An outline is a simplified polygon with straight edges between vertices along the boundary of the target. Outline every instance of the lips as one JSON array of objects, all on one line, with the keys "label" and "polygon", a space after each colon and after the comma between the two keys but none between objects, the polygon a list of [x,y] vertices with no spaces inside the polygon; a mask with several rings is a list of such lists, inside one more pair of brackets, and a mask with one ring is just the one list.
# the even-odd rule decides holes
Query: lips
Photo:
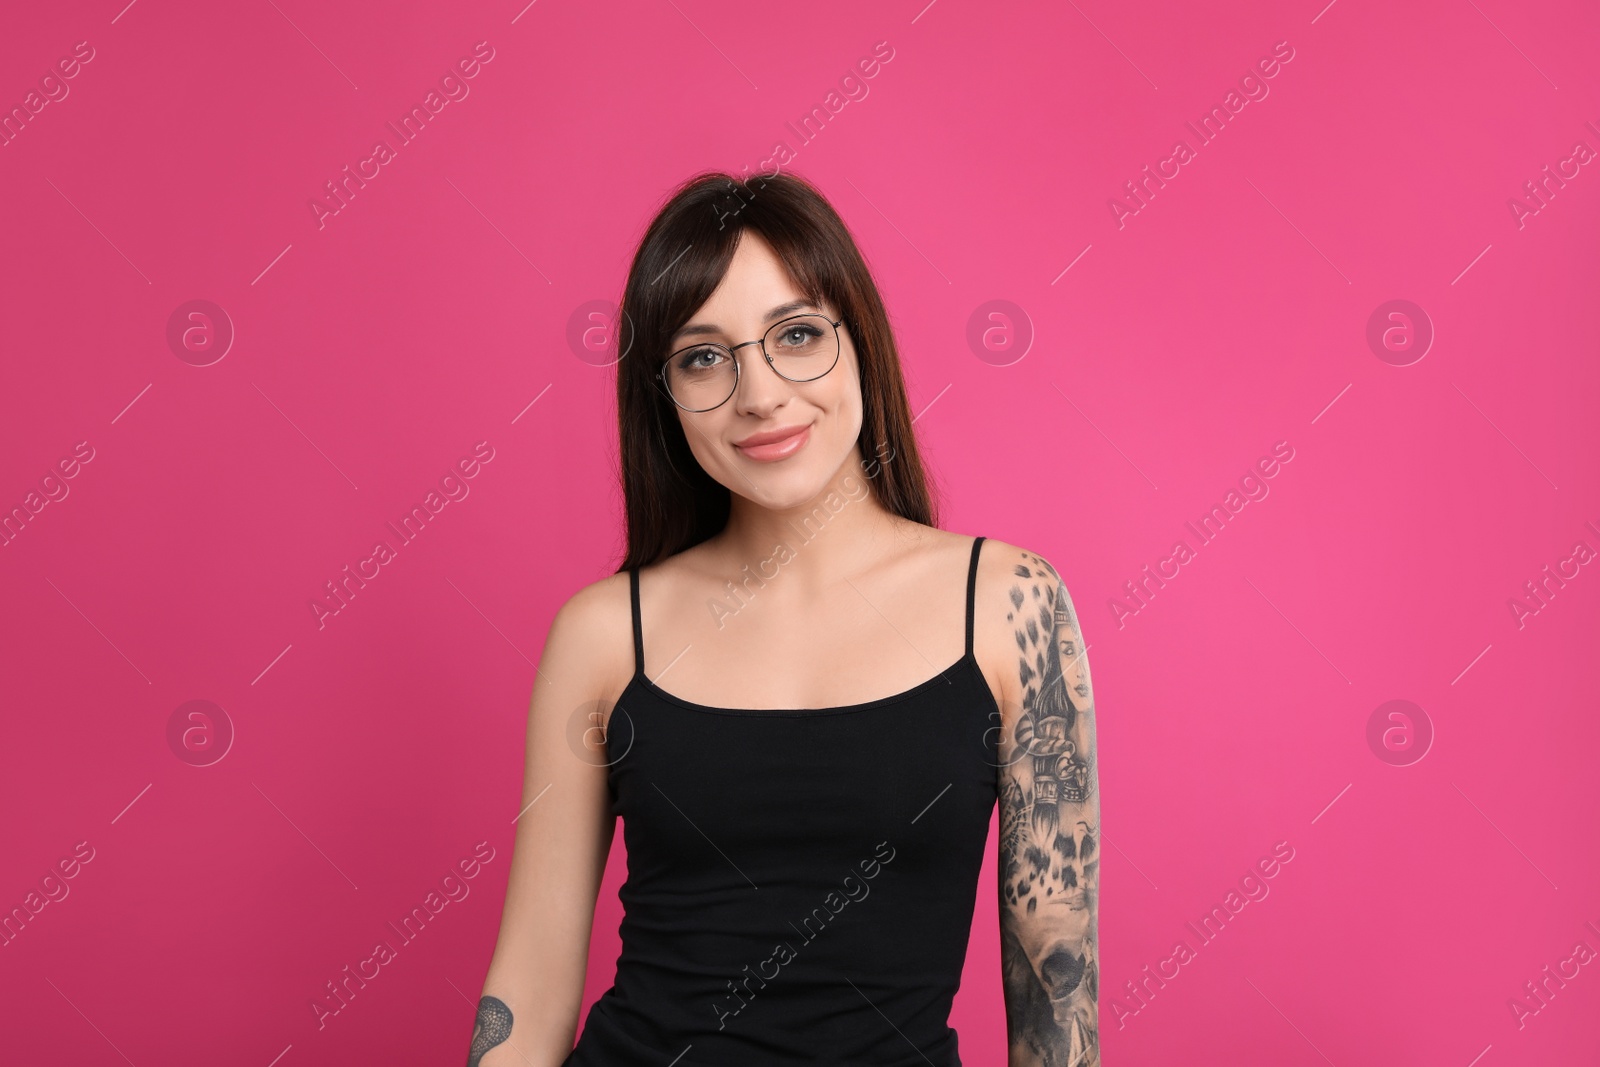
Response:
[{"label": "lips", "polygon": [[744,457],[760,462],[770,462],[786,458],[800,450],[809,441],[809,426],[795,426],[757,433],[735,443],[735,447]]}]

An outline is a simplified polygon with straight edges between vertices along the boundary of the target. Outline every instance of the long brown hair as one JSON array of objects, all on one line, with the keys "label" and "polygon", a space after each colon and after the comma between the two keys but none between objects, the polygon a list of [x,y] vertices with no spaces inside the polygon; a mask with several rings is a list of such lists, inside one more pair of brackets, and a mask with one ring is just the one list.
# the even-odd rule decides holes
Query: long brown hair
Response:
[{"label": "long brown hair", "polygon": [[935,527],[938,513],[917,448],[896,345],[877,286],[846,225],[820,192],[802,178],[786,174],[742,180],[717,171],[691,177],[674,192],[646,230],[630,266],[619,316],[617,380],[620,473],[626,516],[626,551],[619,571],[654,563],[714,536],[724,528],[730,512],[730,491],[708,475],[693,456],[672,403],[654,376],[668,355],[669,339],[714,292],[728,269],[741,233],[747,229],[764,237],[808,301],[829,303],[840,312],[854,342],[860,369],[863,417],[858,441],[872,491],[887,511]]}]

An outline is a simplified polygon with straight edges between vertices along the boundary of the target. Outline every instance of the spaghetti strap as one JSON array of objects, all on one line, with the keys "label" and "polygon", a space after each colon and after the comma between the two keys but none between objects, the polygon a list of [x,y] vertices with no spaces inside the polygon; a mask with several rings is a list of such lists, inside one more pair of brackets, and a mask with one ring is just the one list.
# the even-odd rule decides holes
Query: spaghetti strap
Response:
[{"label": "spaghetti strap", "polygon": [[644,653],[643,649],[638,567],[629,569],[632,624],[636,674],[642,675],[644,671]]},{"label": "spaghetti strap", "polygon": [[974,651],[975,590],[979,556],[984,537],[980,535],[973,540],[967,585],[965,648],[966,655],[970,657]]}]

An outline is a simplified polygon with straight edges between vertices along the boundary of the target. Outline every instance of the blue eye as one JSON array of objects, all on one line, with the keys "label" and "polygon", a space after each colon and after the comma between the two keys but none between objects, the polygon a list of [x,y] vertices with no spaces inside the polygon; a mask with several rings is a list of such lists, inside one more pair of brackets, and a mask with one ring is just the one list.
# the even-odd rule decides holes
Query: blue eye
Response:
[{"label": "blue eye", "polygon": [[820,328],[807,322],[785,324],[772,340],[775,347],[788,352],[803,350],[812,347],[823,335]]},{"label": "blue eye", "polygon": [[676,368],[683,371],[694,371],[711,369],[724,354],[718,349],[713,347],[703,347],[696,349],[690,349],[680,353],[675,361]]}]

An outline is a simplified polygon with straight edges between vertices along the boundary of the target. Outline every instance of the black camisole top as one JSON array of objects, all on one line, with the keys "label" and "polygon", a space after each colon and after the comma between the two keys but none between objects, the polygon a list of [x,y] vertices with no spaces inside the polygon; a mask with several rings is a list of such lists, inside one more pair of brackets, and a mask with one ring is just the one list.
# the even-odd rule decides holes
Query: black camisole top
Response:
[{"label": "black camisole top", "polygon": [[776,1067],[811,1063],[847,1067],[959,1067],[958,1034],[947,1022],[965,960],[982,857],[997,796],[999,709],[973,654],[973,606],[981,537],[973,542],[967,584],[965,655],[938,675],[897,695],[841,707],[782,710],[713,709],[660,690],[645,674],[637,569],[630,572],[636,671],[613,708],[607,731],[611,810],[622,817],[628,874],[619,894],[625,910],[614,984],[595,1001],[564,1067]]}]

